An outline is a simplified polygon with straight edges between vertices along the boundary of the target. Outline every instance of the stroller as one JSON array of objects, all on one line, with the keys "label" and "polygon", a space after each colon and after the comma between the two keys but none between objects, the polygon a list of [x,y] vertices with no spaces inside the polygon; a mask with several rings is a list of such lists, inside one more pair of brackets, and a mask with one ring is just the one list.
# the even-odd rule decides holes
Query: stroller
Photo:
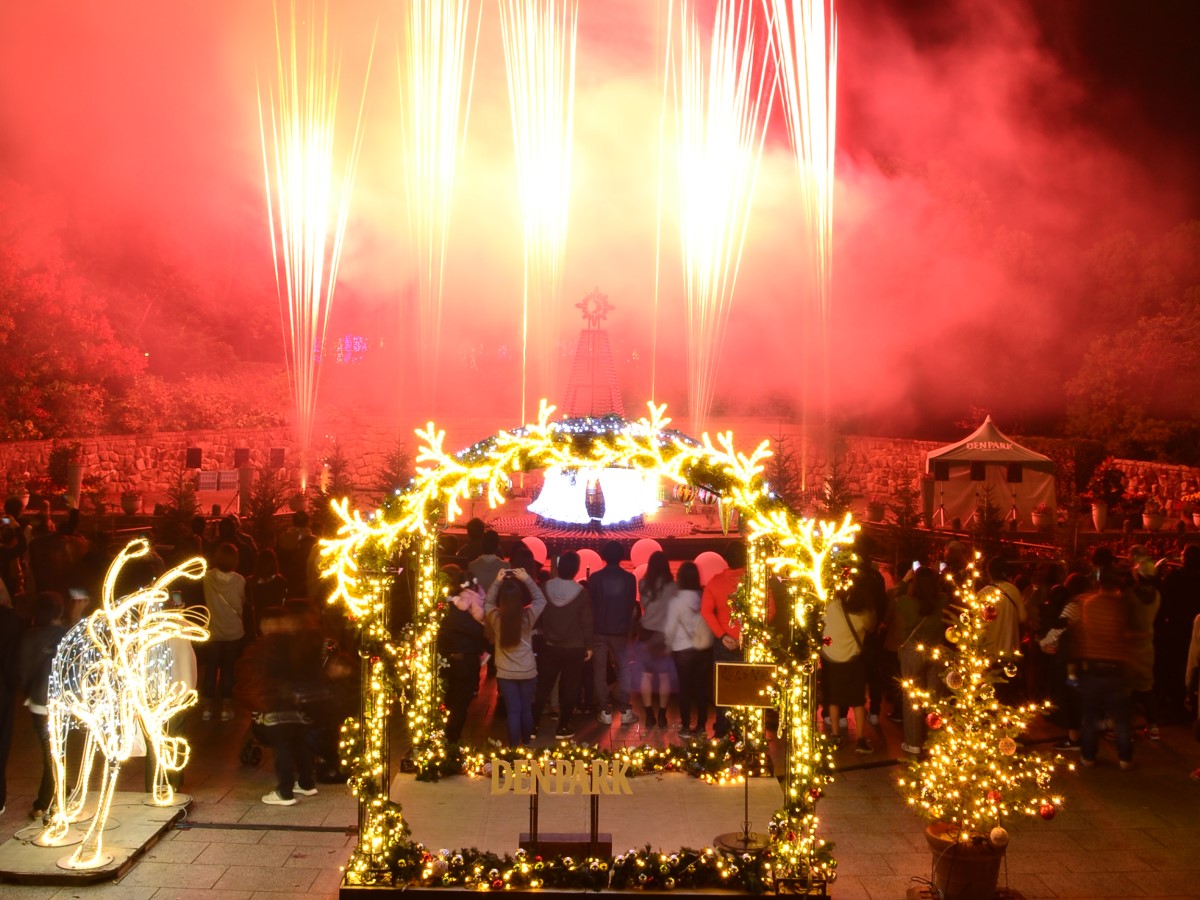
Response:
[{"label": "stroller", "polygon": [[[286,722],[296,722],[308,726],[309,740],[318,772],[324,773],[332,766],[335,771],[338,767],[336,720],[334,724],[331,755],[329,736],[330,714],[334,699],[334,693],[325,676],[319,682],[298,687],[294,693],[296,711],[265,713],[250,707],[251,725],[239,752],[239,759],[242,766],[257,767],[262,761],[264,748],[270,744],[265,729],[269,726]],[[321,667],[322,675],[326,674],[332,661],[338,654],[338,643],[330,637],[323,640]],[[258,673],[243,672],[239,664],[238,683],[244,677],[251,679]]]}]

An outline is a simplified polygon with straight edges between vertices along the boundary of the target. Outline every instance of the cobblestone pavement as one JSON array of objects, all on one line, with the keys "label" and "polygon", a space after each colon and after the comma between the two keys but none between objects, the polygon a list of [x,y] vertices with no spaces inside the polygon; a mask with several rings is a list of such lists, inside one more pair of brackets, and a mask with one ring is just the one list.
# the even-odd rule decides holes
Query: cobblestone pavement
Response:
[{"label": "cobblestone pavement", "polygon": [[[269,752],[258,767],[241,766],[238,757],[249,727],[243,715],[229,723],[201,722],[194,716],[186,727],[196,746],[183,789],[195,798],[187,817],[142,858],[120,882],[81,888],[0,886],[0,897],[13,900],[112,896],[132,900],[334,897],[355,836],[356,806],[343,785],[320,785],[320,793],[291,807],[265,806],[258,798],[272,787]],[[1189,773],[1200,764],[1200,748],[1186,727],[1164,727],[1162,741],[1137,740],[1134,771],[1119,772],[1111,745],[1102,748],[1099,767],[1063,776],[1060,785],[1068,803],[1053,821],[1014,822],[1007,862],[1008,884],[1028,897],[1200,897],[1200,782],[1190,780]],[[906,811],[894,784],[900,737],[894,724],[871,729],[877,752],[864,758],[842,750],[839,775],[820,807],[823,834],[834,843],[840,876],[830,892],[839,900],[899,900],[916,879],[929,877],[930,860],[919,819]],[[36,745],[25,710],[18,708],[16,734],[8,769],[8,811],[0,819],[0,841],[29,824],[26,814],[40,773]],[[596,724],[580,732],[582,738],[622,744],[643,742],[638,727],[606,729]],[[139,790],[144,773],[137,759],[122,775],[122,790]],[[473,724],[475,738],[502,730],[489,711]],[[646,839],[677,847],[660,823]],[[1034,737],[1049,742],[1055,733],[1045,730]],[[662,730],[647,733],[662,740]]]}]

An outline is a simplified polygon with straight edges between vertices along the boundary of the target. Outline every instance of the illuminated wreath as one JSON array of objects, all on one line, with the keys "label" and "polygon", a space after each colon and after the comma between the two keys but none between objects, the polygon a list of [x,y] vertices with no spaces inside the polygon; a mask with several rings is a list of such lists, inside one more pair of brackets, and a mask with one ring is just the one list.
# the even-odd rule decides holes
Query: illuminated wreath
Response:
[{"label": "illuminated wreath", "polygon": [[[449,763],[443,732],[444,712],[439,705],[436,639],[444,597],[437,562],[439,530],[460,517],[463,502],[485,494],[492,509],[504,503],[512,474],[531,470],[625,467],[655,472],[662,479],[711,493],[723,507],[738,509],[747,549],[747,578],[735,601],[748,661],[778,665],[774,695],[788,749],[784,804],[772,823],[769,861],[747,869],[735,886],[762,889],[766,880],[832,880],[836,864],[817,832],[816,802],[831,770],[830,752],[812,726],[814,715],[813,679],[826,601],[848,573],[846,552],[858,529],[848,516],[839,523],[798,518],[772,495],[761,474],[770,452],[765,440],[749,456],[735,451],[731,432],[697,441],[669,429],[664,406],[649,405],[649,416],[633,422],[614,417],[551,421],[554,408],[542,402],[536,425],[504,432],[452,455],[443,448],[445,433],[431,424],[416,433],[423,442],[417,456],[416,476],[408,488],[387,499],[378,513],[365,519],[344,500],[333,506],[342,523],[335,538],[322,542],[323,574],[332,580],[331,603],[342,603],[360,630],[364,663],[363,714],[343,727],[342,752],[362,814],[359,842],[346,871],[348,884],[377,883],[396,879],[420,883],[481,885],[479,866],[462,862],[460,854],[438,864],[428,853],[414,851],[399,804],[390,801],[386,751],[388,720],[393,701],[403,705],[419,777],[435,778]],[[413,623],[395,640],[387,628],[388,564],[401,551],[415,554],[417,578]],[[775,634],[767,621],[769,574],[781,577],[791,612],[790,635]],[[729,871],[717,853],[705,851],[680,872],[712,871],[716,884],[728,884]],[[622,751],[640,771],[672,766],[669,752]],[[743,710],[740,730],[747,745],[762,745],[762,710]],[[548,880],[522,878],[521,863],[510,860],[500,881],[533,888]],[[549,882],[591,887],[597,872],[585,866],[579,877]],[[605,860],[603,872],[617,879],[618,862]],[[450,874],[458,858],[461,878]],[[583,748],[572,752],[595,755],[595,750]],[[622,865],[645,865],[622,857]]]}]

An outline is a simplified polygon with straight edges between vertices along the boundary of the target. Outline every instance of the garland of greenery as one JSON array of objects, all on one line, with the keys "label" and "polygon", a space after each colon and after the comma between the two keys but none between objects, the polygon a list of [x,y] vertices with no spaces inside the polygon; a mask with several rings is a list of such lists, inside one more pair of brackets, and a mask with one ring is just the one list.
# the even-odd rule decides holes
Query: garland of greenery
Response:
[{"label": "garland of greenery", "polygon": [[[818,633],[825,602],[840,579],[833,574],[837,552],[850,543],[857,528],[848,516],[839,523],[798,519],[777,501],[762,480],[763,462],[770,454],[765,441],[749,456],[735,452],[729,433],[696,442],[666,428],[665,407],[650,406],[650,417],[632,423],[616,418],[550,421],[553,408],[542,404],[537,424],[497,435],[452,456],[443,450],[444,431],[423,430],[416,477],[407,488],[386,499],[380,512],[366,520],[343,501],[332,506],[342,523],[336,538],[323,542],[324,574],[333,581],[330,603],[342,603],[360,629],[364,714],[343,727],[342,756],[363,815],[359,841],[347,869],[347,883],[409,880],[413,849],[399,805],[390,800],[386,761],[387,725],[392,703],[399,702],[406,716],[413,760],[419,776],[430,779],[482,765],[444,743],[444,709],[438,700],[439,661],[435,639],[444,599],[435,543],[440,523],[461,515],[460,501],[485,495],[493,507],[504,501],[512,473],[541,468],[603,468],[615,465],[656,471],[664,480],[708,488],[725,504],[741,511],[748,552],[747,579],[737,604],[747,661],[777,663],[776,698],[790,758],[784,806],[772,822],[771,873],[775,879],[832,880],[835,865],[827,844],[816,836],[815,804],[830,769],[828,749],[812,730],[813,628]],[[619,751],[643,769],[669,765],[713,781],[767,771],[762,709],[746,709],[730,716],[740,742],[695,742],[678,751]],[[415,561],[416,587],[413,623],[394,641],[386,620],[388,571],[400,553]],[[792,646],[781,647],[767,625],[769,571],[781,576],[793,599]],[[690,876],[712,864],[717,886],[733,876],[717,851],[703,851]],[[581,874],[564,860],[562,872],[598,879],[606,860]],[[635,854],[620,865],[643,869],[650,863]],[[597,754],[592,747],[570,753]]]}]

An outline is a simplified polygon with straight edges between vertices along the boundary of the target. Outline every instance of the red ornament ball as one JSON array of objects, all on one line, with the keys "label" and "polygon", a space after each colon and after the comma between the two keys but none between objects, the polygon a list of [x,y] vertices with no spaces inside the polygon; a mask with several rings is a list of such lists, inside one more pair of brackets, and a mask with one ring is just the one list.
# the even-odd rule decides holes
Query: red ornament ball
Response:
[{"label": "red ornament ball", "polygon": [[818,788],[810,788],[809,794],[811,799],[815,800],[819,799],[822,795],[822,791]]},{"label": "red ornament ball", "polygon": [[1049,821],[1055,817],[1057,810],[1054,804],[1050,803],[1045,803],[1040,807],[1039,812],[1040,816],[1045,820]]},{"label": "red ornament ball", "polygon": [[991,622],[997,618],[998,612],[995,605],[987,604],[982,611],[982,617],[984,621]]},{"label": "red ornament ball", "polygon": [[787,840],[790,842],[794,842],[797,838],[796,832],[789,831],[787,834]]},{"label": "red ornament ball", "polygon": [[494,879],[491,884],[491,888],[494,890],[502,890],[504,886],[504,883],[502,879]]},{"label": "red ornament ball", "polygon": [[926,725],[931,729],[939,729],[943,723],[942,717],[937,712],[929,712],[926,717]]},{"label": "red ornament ball", "polygon": [[989,791],[986,796],[988,801],[993,804],[998,804],[1002,799],[1002,793],[994,789]]},{"label": "red ornament ball", "polygon": [[822,640],[825,646],[831,646],[832,642],[832,638],[829,636],[824,636]]}]

